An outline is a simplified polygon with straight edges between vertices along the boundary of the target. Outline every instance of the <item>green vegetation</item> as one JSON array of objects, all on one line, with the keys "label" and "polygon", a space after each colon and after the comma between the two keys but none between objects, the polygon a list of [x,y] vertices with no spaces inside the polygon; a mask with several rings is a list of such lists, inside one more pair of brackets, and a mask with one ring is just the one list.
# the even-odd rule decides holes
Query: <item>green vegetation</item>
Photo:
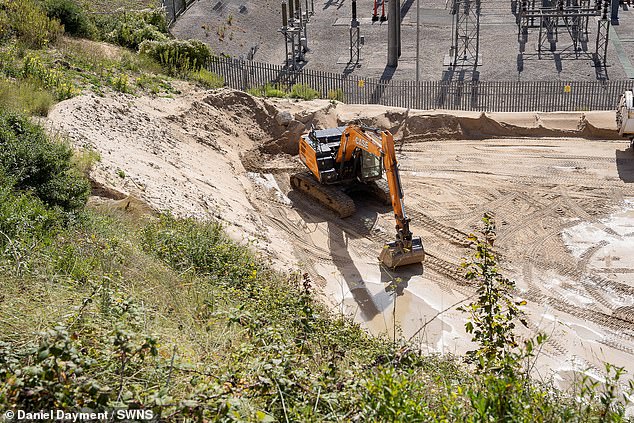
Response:
[{"label": "green vegetation", "polygon": [[[42,116],[46,116],[54,102],[70,98],[87,91],[101,94],[108,90],[131,94],[143,92],[159,95],[169,95],[175,92],[170,81],[173,76],[191,80],[207,88],[216,88],[223,85],[223,79],[201,67],[212,57],[209,48],[199,41],[170,41],[164,14],[155,1],[137,1],[119,2],[126,10],[104,5],[97,13],[87,13],[95,4],[78,0],[30,0],[20,1],[0,0],[0,108]],[[140,56],[136,50],[143,41],[147,44]],[[131,10],[130,7],[154,7],[149,9]],[[108,45],[98,41],[106,41],[113,44]]]},{"label": "green vegetation", "polygon": [[344,100],[344,94],[342,89],[338,88],[336,89],[332,89],[328,91],[327,97],[329,100],[343,102]]},{"label": "green vegetation", "polygon": [[294,84],[291,88],[289,95],[290,98],[294,98],[306,100],[312,100],[320,97],[320,95],[318,91],[304,84]]},{"label": "green vegetation", "polygon": [[170,74],[177,75],[193,71],[199,71],[203,65],[207,63],[212,56],[211,52],[208,46],[202,42],[197,40],[179,40],[159,41],[147,40],[142,42],[139,48],[140,54],[149,57],[165,66]]},{"label": "green vegetation", "polygon": [[136,50],[142,42],[151,40],[158,41],[166,41],[168,38],[167,26],[162,9],[133,12],[121,12],[105,15],[95,15],[94,21],[95,25],[103,40],[125,47]]},{"label": "green vegetation", "polygon": [[53,95],[49,92],[37,87],[37,86],[25,81],[14,83],[4,80],[0,80],[0,109],[18,110],[31,115],[42,116],[46,116],[54,101]]},{"label": "green vegetation", "polygon": [[[52,139],[26,115],[46,115],[52,103],[88,91],[100,93],[107,89],[133,94],[141,90],[155,94],[172,92],[169,74],[187,77],[209,88],[222,86],[222,79],[201,67],[212,55],[199,43],[168,40],[164,19],[156,10],[89,15],[87,6],[103,11],[121,6],[156,7],[154,0],[123,0],[104,2],[81,0],[0,0],[0,382],[0,410],[100,410],[113,408],[148,409],[165,421],[190,418],[194,421],[312,421],[623,422],[632,387],[623,386],[623,369],[606,364],[603,383],[584,376],[566,392],[556,390],[549,381],[535,381],[529,376],[546,338],[541,334],[522,340],[514,331],[522,321],[521,302],[514,299],[514,284],[500,273],[493,249],[495,221],[485,215],[482,237],[472,236],[473,257],[466,262],[467,278],[478,286],[476,298],[462,309],[470,315],[466,327],[477,347],[466,357],[427,355],[418,344],[372,337],[347,318],[333,313],[317,300],[309,274],[276,272],[257,252],[228,238],[219,222],[177,218],[169,214],[140,216],[127,213],[127,206],[85,207],[90,185],[85,176],[100,157],[94,150],[73,153],[64,140]],[[313,99],[320,95],[315,89],[299,84],[286,91],[270,84],[250,91],[255,95]],[[61,35],[63,30],[69,35],[119,43],[121,47]],[[342,93],[332,90],[327,97],[338,101]],[[143,55],[130,50],[140,45]]]},{"label": "green vegetation", "polygon": [[[56,200],[80,183],[82,173],[100,157],[90,150],[73,160],[63,144],[45,139],[41,130],[23,117],[5,113],[0,121],[4,141],[2,162],[30,163],[20,168],[4,166],[0,187],[0,275],[2,300],[0,308],[0,408],[25,409],[105,410],[112,407],[146,408],[168,420],[189,417],[196,421],[399,421],[513,421],[517,422],[622,421],[625,403],[618,392],[623,369],[606,367],[607,381],[600,386],[584,377],[570,394],[530,380],[528,371],[536,353],[526,344],[497,342],[514,339],[510,323],[521,315],[511,300],[510,283],[500,275],[490,245],[495,223],[487,217],[483,242],[474,237],[474,257],[467,265],[472,279],[482,286],[478,299],[466,307],[471,312],[470,327],[478,346],[471,366],[458,357],[423,354],[416,345],[372,338],[346,318],[334,314],[315,299],[313,284],[308,274],[279,274],[253,250],[229,239],[219,223],[176,218],[170,215],[135,217],[120,209],[84,209],[84,191],[77,193],[66,209]],[[75,182],[50,183],[63,172],[74,175]],[[503,327],[492,336],[486,329],[491,317]],[[50,189],[42,191],[36,187],[49,184]]]},{"label": "green vegetation", "polygon": [[43,0],[43,8],[49,18],[57,20],[64,26],[64,31],[69,35],[81,37],[92,38],[96,36],[97,30],[95,26],[89,19],[84,10],[73,0]]},{"label": "green vegetation", "polygon": [[224,86],[224,78],[218,75],[203,68],[202,68],[197,71],[194,71],[189,74],[189,78],[203,86],[203,87],[211,89],[220,88]]},{"label": "green vegetation", "polygon": [[6,177],[5,184],[21,191],[32,191],[46,204],[53,207],[60,207],[66,211],[75,211],[83,207],[87,199],[89,191],[89,183],[71,165],[70,161],[73,154],[71,148],[63,143],[50,141],[45,134],[42,128],[31,123],[29,119],[12,113],[0,113],[0,172]]},{"label": "green vegetation", "polygon": [[266,84],[259,87],[254,87],[247,90],[250,95],[260,97],[266,97],[264,98],[272,97],[283,98],[287,97],[287,92],[280,85]]},{"label": "green vegetation", "polygon": [[26,0],[18,1],[0,0],[0,37],[3,39],[14,36],[18,38],[25,46],[32,48],[41,48],[55,41],[63,32],[63,28],[58,20],[49,18],[36,0]]},{"label": "green vegetation", "polygon": [[291,87],[290,91],[286,91],[281,85],[266,84],[259,87],[254,87],[247,90],[248,93],[254,96],[262,97],[295,98],[295,99],[312,100],[320,97],[320,93],[316,90],[304,84],[295,84]]}]

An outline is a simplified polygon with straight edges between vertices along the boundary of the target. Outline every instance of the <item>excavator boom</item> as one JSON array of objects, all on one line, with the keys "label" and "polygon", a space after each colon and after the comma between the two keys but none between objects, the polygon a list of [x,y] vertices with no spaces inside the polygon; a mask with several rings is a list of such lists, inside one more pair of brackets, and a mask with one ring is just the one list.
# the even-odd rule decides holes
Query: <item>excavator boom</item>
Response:
[{"label": "excavator boom", "polygon": [[290,178],[292,185],[306,192],[344,217],[354,213],[354,207],[337,197],[332,188],[323,185],[353,180],[362,183],[374,182],[380,178],[383,170],[386,174],[389,196],[396,222],[396,240],[385,245],[379,256],[380,261],[388,267],[393,268],[404,265],[423,262],[425,256],[421,238],[413,236],[409,228],[410,220],[405,213],[404,198],[397,162],[392,134],[388,131],[354,125],[311,132],[300,139],[299,156],[315,178],[315,183],[310,184],[306,178],[311,175],[302,176],[294,175]]}]

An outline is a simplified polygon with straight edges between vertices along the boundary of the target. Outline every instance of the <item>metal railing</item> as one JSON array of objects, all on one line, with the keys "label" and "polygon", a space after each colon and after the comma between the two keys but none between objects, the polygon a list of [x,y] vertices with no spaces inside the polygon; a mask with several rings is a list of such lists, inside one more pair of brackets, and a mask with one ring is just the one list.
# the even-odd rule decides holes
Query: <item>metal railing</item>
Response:
[{"label": "metal railing", "polygon": [[447,109],[473,111],[504,112],[539,111],[547,112],[562,111],[615,110],[620,96],[626,88],[631,89],[632,80],[611,81],[423,81],[419,82],[404,80],[384,80],[305,69],[290,72],[285,66],[217,56],[208,65],[209,70],[223,77],[226,86],[236,89],[245,90],[271,84],[280,89],[289,90],[296,84],[305,84],[318,91],[322,98],[338,98],[347,103],[372,104],[418,109]]}]

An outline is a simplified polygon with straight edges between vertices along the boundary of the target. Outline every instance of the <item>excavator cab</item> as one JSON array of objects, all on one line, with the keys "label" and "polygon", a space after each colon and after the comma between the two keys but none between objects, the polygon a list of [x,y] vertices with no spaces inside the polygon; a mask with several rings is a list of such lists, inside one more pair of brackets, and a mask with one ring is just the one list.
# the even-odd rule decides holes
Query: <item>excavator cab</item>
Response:
[{"label": "excavator cab", "polygon": [[367,152],[362,150],[361,153],[361,171],[359,177],[362,182],[369,181],[374,181],[382,178],[383,168],[382,162],[382,158],[371,154]]}]

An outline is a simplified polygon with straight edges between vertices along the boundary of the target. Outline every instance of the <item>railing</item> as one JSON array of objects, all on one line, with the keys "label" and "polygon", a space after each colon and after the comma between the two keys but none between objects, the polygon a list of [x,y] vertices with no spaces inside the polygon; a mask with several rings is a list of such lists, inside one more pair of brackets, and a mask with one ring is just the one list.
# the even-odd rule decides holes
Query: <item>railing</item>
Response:
[{"label": "railing", "polygon": [[224,77],[225,85],[235,89],[244,90],[270,84],[288,91],[294,84],[305,84],[320,92],[321,98],[336,97],[347,103],[372,104],[420,109],[444,109],[498,112],[542,111],[546,112],[561,111],[615,110],[620,96],[626,88],[631,89],[632,81],[502,81],[425,81],[419,82],[403,80],[384,80],[305,69],[290,72],[284,66],[223,57],[216,57],[209,64],[207,69]]}]

